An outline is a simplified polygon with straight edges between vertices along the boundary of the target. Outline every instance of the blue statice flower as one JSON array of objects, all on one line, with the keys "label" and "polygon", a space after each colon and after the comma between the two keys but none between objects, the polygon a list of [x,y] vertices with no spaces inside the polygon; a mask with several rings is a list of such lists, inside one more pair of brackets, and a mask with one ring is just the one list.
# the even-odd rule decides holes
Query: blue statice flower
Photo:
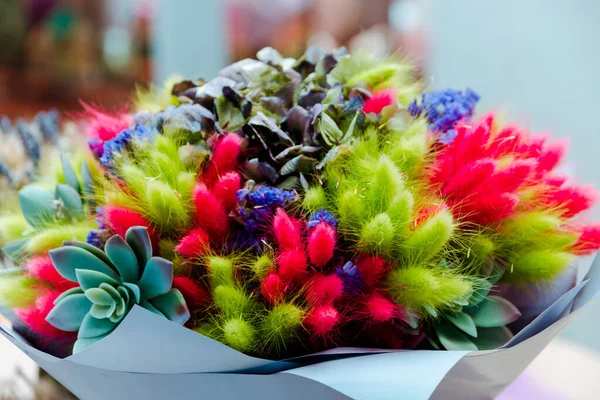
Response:
[{"label": "blue statice flower", "polygon": [[9,185],[12,186],[14,182],[14,179],[11,171],[9,167],[1,160],[0,161],[0,176],[5,176],[7,180]]},{"label": "blue statice flower", "polygon": [[254,207],[262,207],[266,206],[275,207],[284,207],[288,201],[293,201],[296,197],[296,193],[293,191],[289,191],[269,186],[263,185],[260,186],[252,192],[248,194],[248,199],[253,203]]},{"label": "blue statice flower", "polygon": [[324,222],[334,228],[338,227],[337,226],[337,220],[334,215],[330,212],[324,209],[320,209],[312,213],[311,213],[308,219],[307,226],[308,228],[312,228],[316,226],[321,222]]},{"label": "blue statice flower", "polygon": [[11,120],[7,117],[6,116],[2,116],[1,118],[0,116],[0,129],[6,134],[7,134],[12,131],[13,127],[12,126]]},{"label": "blue statice flower", "polygon": [[32,161],[36,167],[39,163],[41,152],[41,147],[39,141],[35,137],[28,126],[26,122],[22,121],[18,121],[17,126],[17,131],[23,144],[26,151],[29,157]]},{"label": "blue statice flower", "polygon": [[52,143],[58,143],[59,123],[59,115],[57,110],[51,110],[46,112],[41,112],[36,115],[35,119],[45,140],[49,141]]},{"label": "blue statice flower", "polygon": [[289,191],[265,185],[261,185],[251,191],[247,189],[241,189],[236,193],[237,199],[240,204],[238,211],[247,232],[254,232],[258,230],[260,226],[268,223],[273,213],[277,207],[284,207],[290,202],[295,200],[298,197],[294,191]]},{"label": "blue statice flower", "polygon": [[443,144],[449,144],[453,142],[456,137],[458,133],[455,129],[451,129],[449,130],[441,133],[439,137],[439,142]]},{"label": "blue statice flower", "polygon": [[297,195],[294,191],[290,191],[264,185],[260,185],[251,190],[245,188],[237,191],[236,196],[239,204],[238,211],[239,219],[243,226],[244,230],[248,235],[241,235],[244,239],[235,241],[241,246],[246,246],[251,243],[254,248],[261,241],[264,233],[263,228],[269,224],[274,213],[278,207],[285,207],[291,202],[297,199]]},{"label": "blue statice flower", "polygon": [[349,261],[342,266],[335,269],[335,274],[342,279],[344,286],[344,293],[354,295],[358,295],[362,292],[364,284],[360,272],[358,268],[355,264]]},{"label": "blue statice flower", "polygon": [[102,239],[101,232],[95,231],[90,231],[87,236],[86,239],[86,243],[87,243],[102,250],[103,247],[103,243]]},{"label": "blue statice flower", "polygon": [[112,139],[104,142],[103,153],[100,159],[101,163],[106,167],[110,167],[114,154],[119,153],[122,149],[127,148],[130,143],[134,140],[152,140],[157,133],[156,129],[139,124],[137,124],[134,129],[128,129],[124,130],[118,134]]},{"label": "blue statice flower", "polygon": [[96,209],[96,216],[95,221],[98,225],[99,230],[100,229],[108,229],[108,227],[105,222],[105,214],[104,210],[102,206],[98,206]]},{"label": "blue statice flower", "polygon": [[[428,121],[431,129],[440,134],[444,133],[452,129],[455,123],[461,120],[470,118],[473,114],[474,109],[477,102],[480,98],[475,92],[467,88],[464,92],[450,89],[433,91],[429,93],[424,93],[419,104],[416,99],[409,105],[408,110],[414,117],[419,116],[424,114]],[[454,139],[451,135],[447,135],[442,139],[449,143]]]}]

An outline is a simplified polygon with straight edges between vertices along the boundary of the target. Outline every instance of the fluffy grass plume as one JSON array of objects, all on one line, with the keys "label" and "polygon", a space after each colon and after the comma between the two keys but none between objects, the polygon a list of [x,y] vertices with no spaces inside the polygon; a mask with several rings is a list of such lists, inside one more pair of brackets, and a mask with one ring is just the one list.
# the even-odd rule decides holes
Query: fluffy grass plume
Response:
[{"label": "fluffy grass plume", "polygon": [[459,304],[467,304],[475,289],[475,280],[466,275],[462,275],[446,268],[437,267],[433,268],[422,266],[411,266],[406,268],[397,268],[390,272],[387,282],[389,292],[396,300],[400,304],[413,309],[420,315],[428,315],[436,317],[444,312],[459,310]]},{"label": "fluffy grass plume", "polygon": [[11,273],[2,276],[0,280],[0,304],[5,307],[10,308],[25,308],[33,306],[39,294],[39,288],[40,284],[38,280],[28,276],[24,273]]}]

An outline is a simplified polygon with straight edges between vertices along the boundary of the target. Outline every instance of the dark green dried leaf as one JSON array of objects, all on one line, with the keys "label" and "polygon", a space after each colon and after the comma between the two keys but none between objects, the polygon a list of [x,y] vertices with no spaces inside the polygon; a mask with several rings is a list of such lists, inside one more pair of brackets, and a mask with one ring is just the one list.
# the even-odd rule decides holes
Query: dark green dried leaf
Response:
[{"label": "dark green dried leaf", "polygon": [[280,173],[282,176],[291,174],[296,171],[304,171],[315,165],[317,160],[313,159],[315,158],[308,157],[304,155],[298,155],[284,164],[280,169]]},{"label": "dark green dried leaf", "polygon": [[323,102],[327,95],[325,91],[321,89],[314,89],[309,91],[300,93],[300,94],[297,100],[297,104],[302,107],[307,108],[307,109],[315,105]]},{"label": "dark green dried leaf", "polygon": [[199,139],[201,136],[200,131],[213,132],[215,116],[210,111],[198,104],[184,104],[173,108],[165,116],[163,124],[163,130],[166,135],[172,135],[176,136],[182,133],[187,134],[193,134],[187,136],[186,139]]},{"label": "dark green dried leaf", "polygon": [[300,181],[299,177],[295,176],[288,176],[284,181],[277,185],[278,188],[285,190],[292,190],[297,189],[300,185]]},{"label": "dark green dried leaf", "polygon": [[227,96],[221,96],[215,100],[215,105],[217,112],[218,117],[219,125],[223,130],[230,132],[235,132],[239,130],[245,124],[245,120],[240,109],[236,108],[234,104],[225,97]]},{"label": "dark green dried leaf", "polygon": [[284,140],[288,142],[292,145],[295,144],[287,133],[284,132],[276,123],[274,119],[268,117],[263,113],[259,111],[255,116],[251,118],[247,124],[256,127],[265,127],[271,132],[275,133],[279,138]]},{"label": "dark green dried leaf", "polygon": [[277,172],[274,167],[265,162],[262,162],[255,158],[247,161],[244,166],[244,173],[246,176],[248,178],[258,182],[263,182],[267,181],[273,184],[276,182],[279,176]]}]

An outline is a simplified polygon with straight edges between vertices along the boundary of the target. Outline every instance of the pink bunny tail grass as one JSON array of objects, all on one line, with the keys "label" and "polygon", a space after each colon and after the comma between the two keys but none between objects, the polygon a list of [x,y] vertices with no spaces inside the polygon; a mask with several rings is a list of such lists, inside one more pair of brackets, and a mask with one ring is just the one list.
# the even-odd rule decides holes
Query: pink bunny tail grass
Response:
[{"label": "pink bunny tail grass", "polygon": [[325,222],[321,222],[308,234],[308,245],[307,247],[311,263],[318,267],[322,267],[332,259],[336,244],[336,230]]},{"label": "pink bunny tail grass", "polygon": [[278,208],[273,219],[273,230],[277,241],[281,249],[303,249],[301,235],[301,226],[299,222],[293,218],[289,217],[282,208]]},{"label": "pink bunny tail grass", "polygon": [[572,250],[573,253],[579,255],[588,255],[592,254],[596,252],[600,249],[600,223],[595,223],[582,226],[575,229],[575,231],[580,233],[580,235]]},{"label": "pink bunny tail grass", "polygon": [[313,305],[324,305],[331,304],[342,296],[344,292],[344,284],[341,278],[335,274],[329,275],[315,274],[306,285],[305,291],[305,295],[308,302]]},{"label": "pink bunny tail grass", "polygon": [[124,238],[128,229],[134,226],[142,226],[147,227],[151,237],[154,241],[156,238],[156,231],[151,223],[144,217],[138,213],[122,207],[106,206],[103,209],[105,222],[112,231]]},{"label": "pink bunny tail grass", "polygon": [[231,171],[225,174],[215,183],[211,190],[215,197],[221,201],[225,210],[229,213],[234,208],[237,202],[236,192],[241,188],[241,176],[236,172]]},{"label": "pink bunny tail grass", "polygon": [[227,230],[229,225],[229,219],[224,207],[223,202],[216,197],[207,187],[204,183],[197,183],[194,189],[193,199],[196,210],[196,220],[199,225],[206,230],[209,234],[214,235],[221,239]]},{"label": "pink bunny tail grass", "polygon": [[231,171],[235,170],[238,164],[238,159],[242,150],[243,138],[236,134],[232,133],[229,133],[216,139],[214,143],[213,152],[207,169],[203,172],[201,180],[211,186],[222,176]]},{"label": "pink bunny tail grass", "polygon": [[211,301],[211,297],[207,288],[199,282],[196,281],[191,278],[184,276],[175,276],[173,279],[173,288],[178,289],[183,296],[190,311],[200,310],[208,306]]},{"label": "pink bunny tail grass", "polygon": [[32,258],[27,261],[26,268],[30,275],[35,278],[50,284],[54,288],[60,291],[64,291],[71,288],[78,286],[77,284],[66,279],[61,275],[57,271],[48,255],[38,256]]},{"label": "pink bunny tail grass", "polygon": [[264,298],[271,304],[277,304],[283,300],[284,294],[286,287],[285,283],[279,275],[274,272],[270,272],[261,283],[261,292]]},{"label": "pink bunny tail grass", "polygon": [[375,92],[369,98],[365,100],[363,111],[365,114],[372,113],[379,114],[386,107],[394,104],[397,98],[397,94],[395,90],[391,89],[383,89]]},{"label": "pink bunny tail grass", "polygon": [[56,328],[46,321],[46,318],[49,312],[53,309],[55,299],[62,293],[54,290],[47,290],[37,298],[34,306],[27,308],[15,309],[14,312],[28,327],[32,331],[38,334],[46,340],[49,340],[74,336],[74,333],[60,330]]},{"label": "pink bunny tail grass", "polygon": [[175,247],[175,251],[181,255],[190,258],[198,258],[204,255],[210,249],[209,242],[209,236],[203,228],[198,227],[189,231],[179,242]]}]

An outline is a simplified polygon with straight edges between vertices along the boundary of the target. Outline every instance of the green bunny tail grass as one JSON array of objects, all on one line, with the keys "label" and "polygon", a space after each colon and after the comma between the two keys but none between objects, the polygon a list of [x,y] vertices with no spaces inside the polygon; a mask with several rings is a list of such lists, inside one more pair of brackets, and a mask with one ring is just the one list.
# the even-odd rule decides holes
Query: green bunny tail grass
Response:
[{"label": "green bunny tail grass", "polygon": [[14,240],[21,238],[28,225],[23,215],[19,213],[14,215],[8,215],[0,217],[0,246]]},{"label": "green bunny tail grass", "polygon": [[178,174],[176,182],[174,186],[179,196],[181,197],[185,204],[189,204],[192,208],[193,200],[193,190],[194,186],[197,182],[197,177],[195,173],[187,172],[183,171]]},{"label": "green bunny tail grass", "polygon": [[435,317],[444,312],[458,310],[458,304],[465,304],[470,298],[475,288],[474,280],[445,268],[429,268],[421,266],[413,266],[405,268],[398,268],[392,271],[388,277],[387,285],[390,292],[400,305],[414,309],[420,314]]},{"label": "green bunny tail grass", "polygon": [[441,210],[424,223],[416,228],[411,236],[400,245],[401,252],[406,260],[411,264],[416,264],[424,262],[430,259],[436,255],[441,251],[451,238],[455,228],[453,216],[449,210]]},{"label": "green bunny tail grass", "polygon": [[256,332],[253,326],[247,321],[241,317],[233,317],[223,321],[222,332],[223,330],[223,337],[226,343],[231,347],[242,352],[247,352],[252,350],[256,347],[255,343],[256,339]]},{"label": "green bunny tail grass", "polygon": [[566,252],[546,250],[534,250],[526,253],[517,255],[513,262],[510,264],[502,278],[505,281],[518,283],[539,282],[549,281],[556,277],[566,270],[572,263],[574,259],[573,255]]},{"label": "green bunny tail grass", "polygon": [[394,224],[387,213],[379,213],[363,225],[360,234],[359,241],[359,245],[363,252],[380,254],[390,252],[394,243],[395,233]]},{"label": "green bunny tail grass", "polygon": [[410,225],[413,219],[413,215],[415,204],[414,197],[411,192],[405,190],[396,195],[389,204],[387,212],[394,224],[395,233],[398,238],[403,240],[408,236]]},{"label": "green bunny tail grass", "polygon": [[145,187],[146,183],[149,179],[141,168],[135,165],[129,164],[125,164],[120,166],[119,170],[119,174],[131,189],[140,197],[145,191]]},{"label": "green bunny tail grass", "polygon": [[274,269],[273,255],[268,254],[264,254],[258,257],[254,263],[252,263],[250,267],[256,276],[261,280],[265,278],[268,273]]},{"label": "green bunny tail grass", "polygon": [[188,227],[192,221],[193,207],[192,194],[194,185],[197,179],[195,173],[187,171],[185,165],[180,161],[178,144],[172,139],[164,136],[158,136],[154,142],[138,143],[139,147],[134,160],[124,156],[117,168],[117,175],[123,178],[131,192],[127,208],[134,209],[139,212],[162,231],[170,233]]},{"label": "green bunny tail grass", "polygon": [[499,269],[497,263],[494,263],[492,258],[496,253],[500,253],[496,237],[487,233],[475,232],[461,238],[462,245],[457,247],[455,256],[460,259],[462,266],[474,274],[489,274]]},{"label": "green bunny tail grass", "polygon": [[381,154],[371,173],[369,184],[364,192],[365,200],[370,206],[377,209],[384,210],[388,207],[392,199],[404,189],[404,179],[401,173],[390,158]]},{"label": "green bunny tail grass", "polygon": [[408,134],[403,134],[395,133],[388,138],[384,151],[401,171],[413,179],[419,177],[425,164],[429,150],[429,146],[427,138],[427,126],[425,121],[415,121],[409,129],[416,132],[411,132]]},{"label": "green bunny tail grass", "polygon": [[171,92],[173,85],[183,80],[183,77],[178,75],[172,75],[161,85],[150,84],[147,88],[140,87],[136,87],[136,91],[134,99],[134,108],[138,111],[149,111],[153,113],[156,113],[164,110],[171,105],[178,105],[179,102],[175,96],[173,96]]},{"label": "green bunny tail grass", "polygon": [[302,328],[302,322],[305,316],[304,310],[290,303],[281,303],[267,311],[266,315],[262,317],[259,329],[262,340],[263,351],[269,353],[274,352],[278,354],[284,350],[293,342],[297,339]]},{"label": "green bunny tail grass", "polygon": [[192,221],[192,212],[189,203],[184,200],[180,194],[167,183],[160,181],[150,181],[146,183],[146,190],[144,198],[146,207],[144,215],[164,232],[172,232],[177,231],[190,225]]},{"label": "green bunny tail grass", "polygon": [[0,275],[0,305],[7,308],[26,308],[34,305],[39,293],[38,288],[39,282],[36,280],[22,273]]},{"label": "green bunny tail grass", "polygon": [[526,251],[532,248],[538,249],[555,250],[565,250],[572,246],[578,239],[578,235],[568,231],[559,229],[563,224],[563,219],[551,212],[545,211],[530,211],[517,214],[503,224],[500,232],[504,240],[515,252],[519,252]]},{"label": "green bunny tail grass", "polygon": [[342,227],[350,227],[354,225],[358,225],[365,217],[365,204],[364,200],[358,192],[357,190],[347,190],[340,195],[337,202],[338,211],[337,211]]},{"label": "green bunny tail grass", "polygon": [[323,208],[327,208],[328,204],[327,197],[325,191],[322,186],[318,185],[309,187],[304,193],[303,204],[304,209],[309,212],[313,212]]},{"label": "green bunny tail grass", "polygon": [[217,285],[212,291],[214,303],[222,312],[224,316],[236,316],[249,311],[254,305],[250,296],[243,290],[232,286],[222,285]]},{"label": "green bunny tail grass", "polygon": [[366,52],[357,52],[342,58],[331,72],[331,76],[348,86],[352,87],[369,85],[372,90],[388,88],[394,88],[397,92],[398,97],[401,102],[406,105],[418,95],[420,86],[416,80],[414,67],[410,64],[402,61],[396,57],[390,57],[386,59],[379,59]]},{"label": "green bunny tail grass", "polygon": [[206,258],[206,263],[210,284],[211,287],[215,288],[220,285],[233,286],[234,284],[234,261],[225,257],[215,256],[211,256]]},{"label": "green bunny tail grass", "polygon": [[64,246],[62,242],[72,240],[85,241],[88,234],[91,230],[97,229],[97,224],[92,220],[85,220],[75,224],[67,225],[58,225],[46,227],[30,237],[24,248],[27,253],[31,255],[46,253],[49,250]]}]

